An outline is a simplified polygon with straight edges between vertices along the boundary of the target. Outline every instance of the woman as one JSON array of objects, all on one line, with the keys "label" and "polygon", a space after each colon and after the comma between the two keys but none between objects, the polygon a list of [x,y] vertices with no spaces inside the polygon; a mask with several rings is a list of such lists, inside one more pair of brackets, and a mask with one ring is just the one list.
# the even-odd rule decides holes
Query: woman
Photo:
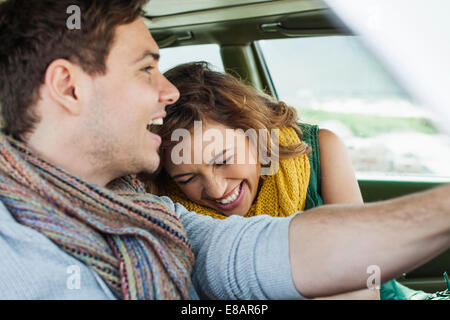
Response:
[{"label": "woman", "polygon": [[[150,130],[161,136],[161,167],[157,174],[147,179],[149,192],[170,196],[173,201],[181,203],[189,210],[221,219],[234,214],[248,217],[259,214],[269,214],[275,216],[288,216],[296,212],[324,204],[353,203],[357,204],[363,201],[345,146],[337,136],[330,131],[306,124],[298,124],[296,111],[282,102],[278,102],[246,85],[229,75],[210,70],[206,62],[181,64],[164,74],[180,90],[180,100],[166,108],[167,115],[162,126],[150,125]],[[333,298],[368,299],[378,298],[378,291],[362,290]],[[394,299],[396,289],[392,283],[385,293]],[[269,164],[273,171],[268,170]]]},{"label": "woman", "polygon": [[[183,128],[193,131],[195,121],[202,121],[202,129],[203,133],[211,129],[221,130],[225,137],[227,129],[242,129],[245,133],[250,129],[262,129],[270,133],[274,129],[280,129],[280,138],[279,154],[281,170],[286,161],[290,169],[285,182],[303,194],[294,206],[289,202],[281,206],[295,207],[295,211],[282,209],[279,214],[284,216],[325,203],[362,203],[362,197],[343,143],[330,131],[304,124],[297,125],[296,110],[280,102],[276,102],[270,97],[257,92],[229,75],[211,71],[205,63],[191,63],[178,66],[164,74],[180,89],[181,97],[176,103],[166,108],[167,115],[162,126],[151,125],[151,130],[158,133],[162,138],[161,151],[162,169],[154,179],[150,187],[160,194],[173,194],[173,184],[167,189],[167,173],[177,185],[177,189],[183,192],[186,196],[182,202],[189,207],[201,208],[194,203],[201,204],[205,212],[214,213],[220,218],[233,214],[250,216],[257,213],[249,212],[255,201],[258,188],[263,188],[260,192],[264,192],[264,187],[267,182],[276,176],[260,176],[260,165],[253,160],[243,164],[227,165],[220,164],[231,156],[246,153],[249,157],[258,157],[266,147],[261,140],[259,148],[246,140],[245,149],[237,149],[242,146],[243,134],[237,134],[234,153],[230,150],[217,159],[215,167],[205,164],[174,164],[170,155],[174,146],[179,145],[179,141],[171,141],[171,137],[175,129]],[[245,201],[235,208],[229,209],[213,201],[221,198],[243,181]],[[207,150],[207,143],[202,143],[202,149]],[[232,177],[226,177],[230,169]],[[297,194],[291,194],[292,198],[298,198]],[[233,172],[239,169],[245,173]],[[218,181],[219,176],[226,181]],[[301,187],[301,181],[307,181]],[[307,188],[310,192],[306,198]],[[225,144],[217,147],[227,147]],[[211,154],[212,159],[217,154]],[[292,174],[294,169],[297,175]],[[214,171],[214,175],[208,174]]]}]

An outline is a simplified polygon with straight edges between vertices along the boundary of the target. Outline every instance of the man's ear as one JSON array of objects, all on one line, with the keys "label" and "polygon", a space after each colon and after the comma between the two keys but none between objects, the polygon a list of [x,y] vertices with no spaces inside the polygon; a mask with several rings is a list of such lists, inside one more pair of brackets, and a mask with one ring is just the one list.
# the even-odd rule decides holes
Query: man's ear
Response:
[{"label": "man's ear", "polygon": [[81,111],[81,107],[80,100],[78,96],[79,87],[77,84],[80,68],[76,65],[65,59],[56,59],[47,68],[44,82],[51,98],[68,112],[73,115],[79,115]]}]

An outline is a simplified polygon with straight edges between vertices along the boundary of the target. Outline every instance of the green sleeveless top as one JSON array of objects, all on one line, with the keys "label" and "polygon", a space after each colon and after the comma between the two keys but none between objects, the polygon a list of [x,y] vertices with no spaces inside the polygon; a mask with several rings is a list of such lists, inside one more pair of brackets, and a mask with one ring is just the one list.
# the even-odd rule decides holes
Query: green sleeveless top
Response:
[{"label": "green sleeveless top", "polygon": [[[310,180],[308,185],[306,202],[305,205],[305,210],[307,210],[324,204],[321,194],[321,169],[319,145],[318,134],[319,127],[317,125],[313,125],[302,123],[298,123],[303,133],[301,140],[308,144],[312,149],[309,155],[310,167]],[[449,295],[444,296],[442,293],[435,294],[431,294],[421,291],[411,289],[401,284],[395,280],[392,280],[382,285],[381,284],[380,293],[381,300],[422,300],[433,299],[434,296],[442,295],[444,300],[449,299]]]},{"label": "green sleeveless top", "polygon": [[300,128],[303,133],[303,137],[301,137],[301,140],[308,144],[312,150],[308,155],[310,163],[310,178],[307,191],[307,196],[305,204],[305,210],[313,208],[318,206],[323,205],[323,200],[321,196],[321,174],[320,155],[319,148],[318,133],[319,127],[316,125],[311,125],[303,123],[299,123]]}]

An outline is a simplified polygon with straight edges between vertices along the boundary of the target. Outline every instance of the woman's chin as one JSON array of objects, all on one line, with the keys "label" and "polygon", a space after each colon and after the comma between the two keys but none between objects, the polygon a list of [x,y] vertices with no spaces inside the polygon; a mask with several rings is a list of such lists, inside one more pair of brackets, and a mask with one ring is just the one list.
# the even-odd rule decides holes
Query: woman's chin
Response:
[{"label": "woman's chin", "polygon": [[235,215],[242,216],[246,216],[249,210],[250,210],[250,206],[247,202],[247,199],[243,199],[242,203],[237,207],[232,210],[227,210],[225,211],[218,208],[215,208],[217,211],[227,216]]},{"label": "woman's chin", "polygon": [[241,216],[245,216],[247,214],[248,210],[232,210],[232,212],[220,212],[223,214],[227,216],[236,215]]}]

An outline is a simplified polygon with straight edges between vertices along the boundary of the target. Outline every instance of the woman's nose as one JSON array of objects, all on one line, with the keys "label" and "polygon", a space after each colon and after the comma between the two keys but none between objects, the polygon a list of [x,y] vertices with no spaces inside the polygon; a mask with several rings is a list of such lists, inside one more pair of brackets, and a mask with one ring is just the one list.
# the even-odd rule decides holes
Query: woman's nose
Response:
[{"label": "woman's nose", "polygon": [[226,183],[224,179],[217,177],[210,177],[212,178],[207,178],[205,182],[205,187],[204,189],[206,193],[209,198],[218,199],[222,198],[226,191]]}]

